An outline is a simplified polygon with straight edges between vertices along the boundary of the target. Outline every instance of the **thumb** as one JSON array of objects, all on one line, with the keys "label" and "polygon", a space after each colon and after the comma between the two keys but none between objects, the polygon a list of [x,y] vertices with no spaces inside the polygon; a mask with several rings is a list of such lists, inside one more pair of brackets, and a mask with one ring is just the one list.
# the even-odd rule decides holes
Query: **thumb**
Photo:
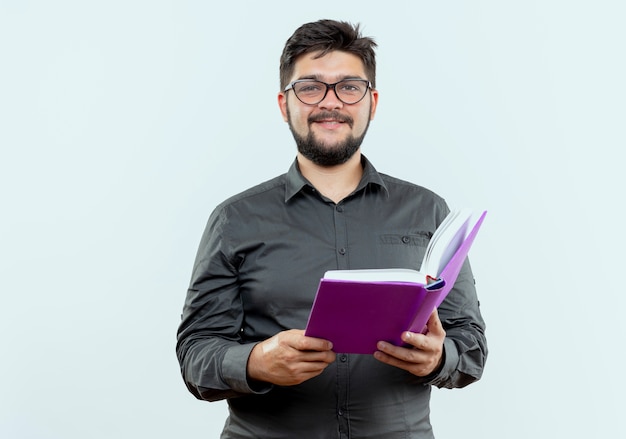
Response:
[{"label": "thumb", "polygon": [[437,308],[431,314],[428,320],[427,325],[427,332],[432,335],[439,336],[445,336],[446,334],[441,322],[439,318]]}]

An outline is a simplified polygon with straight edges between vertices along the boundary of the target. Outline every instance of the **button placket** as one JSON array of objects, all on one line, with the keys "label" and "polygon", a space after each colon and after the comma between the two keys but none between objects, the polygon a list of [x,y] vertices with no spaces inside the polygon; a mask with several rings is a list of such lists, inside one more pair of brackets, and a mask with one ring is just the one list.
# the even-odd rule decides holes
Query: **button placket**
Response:
[{"label": "button placket", "polygon": [[339,204],[334,206],[333,216],[334,214],[335,238],[335,245],[337,256],[337,265],[338,269],[346,269],[349,267],[348,260],[348,247],[346,227],[345,209],[344,205]]}]

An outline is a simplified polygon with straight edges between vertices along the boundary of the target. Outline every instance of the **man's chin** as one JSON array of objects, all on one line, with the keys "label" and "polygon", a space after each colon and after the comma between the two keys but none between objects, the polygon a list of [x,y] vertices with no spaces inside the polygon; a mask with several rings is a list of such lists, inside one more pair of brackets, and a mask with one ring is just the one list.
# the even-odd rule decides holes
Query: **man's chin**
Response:
[{"label": "man's chin", "polygon": [[328,167],[340,165],[348,161],[359,149],[359,145],[352,143],[344,143],[335,145],[325,145],[306,143],[302,143],[298,144],[298,150],[303,156],[320,166]]},{"label": "man's chin", "polygon": [[350,141],[351,136],[349,133],[341,132],[344,130],[339,129],[335,130],[312,130],[309,132],[308,141],[312,141],[329,149],[337,148],[340,145]]},{"label": "man's chin", "polygon": [[328,167],[340,165],[348,161],[359,149],[365,134],[364,132],[358,139],[349,134],[339,135],[319,135],[318,130],[310,130],[306,136],[301,136],[292,129],[292,133],[296,142],[298,151],[307,159],[320,166]]}]

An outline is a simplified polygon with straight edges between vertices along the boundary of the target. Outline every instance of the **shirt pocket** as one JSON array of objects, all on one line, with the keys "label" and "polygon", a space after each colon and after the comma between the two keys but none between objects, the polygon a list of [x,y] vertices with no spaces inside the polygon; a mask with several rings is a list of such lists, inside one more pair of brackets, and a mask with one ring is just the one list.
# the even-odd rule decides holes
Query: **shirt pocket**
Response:
[{"label": "shirt pocket", "polygon": [[402,268],[419,269],[425,254],[429,242],[433,232],[423,231],[399,232],[398,233],[390,232],[377,235],[376,248],[375,265],[371,268]]}]

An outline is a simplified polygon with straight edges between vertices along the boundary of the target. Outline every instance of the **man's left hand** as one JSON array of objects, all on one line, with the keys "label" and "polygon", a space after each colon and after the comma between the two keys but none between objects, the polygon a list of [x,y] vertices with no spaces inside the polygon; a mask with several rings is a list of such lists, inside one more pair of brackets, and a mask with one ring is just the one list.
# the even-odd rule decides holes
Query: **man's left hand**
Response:
[{"label": "man's left hand", "polygon": [[381,362],[403,369],[417,376],[423,377],[430,374],[439,368],[443,359],[443,345],[446,334],[438,316],[437,310],[434,310],[427,323],[427,330],[426,334],[407,332],[402,333],[402,341],[411,346],[403,347],[394,346],[391,343],[380,341],[377,346],[380,351],[374,352],[374,357]]}]

